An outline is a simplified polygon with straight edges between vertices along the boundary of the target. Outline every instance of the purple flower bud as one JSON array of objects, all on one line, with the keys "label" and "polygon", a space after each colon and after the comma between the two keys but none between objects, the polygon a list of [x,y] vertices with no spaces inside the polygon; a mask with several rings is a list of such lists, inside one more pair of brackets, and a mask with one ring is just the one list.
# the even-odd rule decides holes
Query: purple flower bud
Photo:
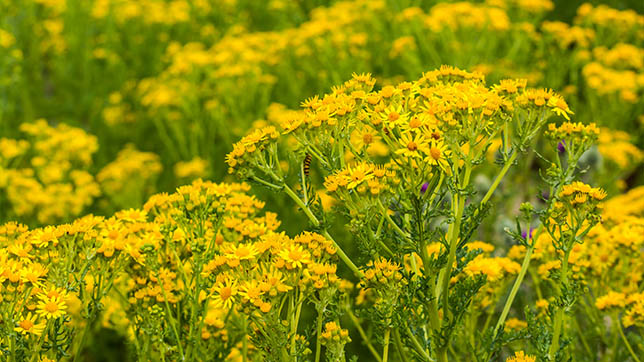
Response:
[{"label": "purple flower bud", "polygon": [[[530,237],[531,239],[533,236],[534,231],[536,230],[530,227],[529,229]],[[523,239],[526,239],[527,237],[527,233],[526,231],[522,231],[521,235]]]},{"label": "purple flower bud", "polygon": [[420,191],[421,194],[423,194],[427,191],[429,184],[430,183],[426,182],[422,184]]},{"label": "purple flower bud", "polygon": [[564,140],[563,140],[559,142],[557,146],[557,151],[558,149],[559,154],[561,154],[565,153],[566,149],[566,144]]}]

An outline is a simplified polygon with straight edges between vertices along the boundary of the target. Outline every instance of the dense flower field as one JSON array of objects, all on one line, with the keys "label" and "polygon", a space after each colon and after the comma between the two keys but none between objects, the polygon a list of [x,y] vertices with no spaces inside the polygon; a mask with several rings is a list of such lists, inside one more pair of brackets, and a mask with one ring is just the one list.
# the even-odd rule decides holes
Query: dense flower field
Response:
[{"label": "dense flower field", "polygon": [[465,2],[418,0],[0,0],[0,354],[3,361],[443,361],[644,361],[644,10],[639,2],[602,4],[544,0],[490,0]]}]

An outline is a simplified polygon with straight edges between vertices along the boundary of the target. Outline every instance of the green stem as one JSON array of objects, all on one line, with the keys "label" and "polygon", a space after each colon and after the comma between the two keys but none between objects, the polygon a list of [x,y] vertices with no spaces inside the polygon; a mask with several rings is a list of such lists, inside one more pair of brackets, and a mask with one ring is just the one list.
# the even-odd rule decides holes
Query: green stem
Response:
[{"label": "green stem", "polygon": [[358,319],[348,307],[346,310],[347,314],[358,331],[365,344],[369,350],[376,360],[378,362],[383,362],[379,354],[371,343],[363,328],[362,328]]},{"label": "green stem", "polygon": [[516,159],[518,152],[514,151],[497,176],[493,183],[488,190],[481,201],[481,205],[487,203],[496,189],[507,172],[513,163]]},{"label": "green stem", "polygon": [[[447,263],[444,269],[441,270],[439,277],[439,283],[437,286],[438,289],[436,293],[437,298],[442,297],[443,305],[443,310],[446,311],[448,305],[449,295],[448,291],[452,268],[456,258],[456,251],[459,241],[461,221],[465,202],[465,197],[460,197],[458,189],[454,196],[455,218],[454,223],[450,225],[452,227],[448,230],[449,242],[449,253]],[[472,167],[469,159],[465,159],[465,173],[462,182],[459,182],[459,188],[464,189],[469,183]],[[456,179],[458,182],[458,175],[456,175]]]},{"label": "green stem", "polygon": [[10,351],[10,360],[11,362],[15,362],[16,361],[15,344],[15,339],[12,335],[9,339]]},{"label": "green stem", "polygon": [[316,331],[316,345],[315,358],[315,362],[319,362],[320,361],[321,349],[321,335],[322,331],[323,313],[318,313]]},{"label": "green stem", "polygon": [[390,340],[391,328],[388,328],[385,332],[384,337],[384,341],[382,357],[382,362],[387,362],[388,360],[388,354],[389,344]]},{"label": "green stem", "polygon": [[277,189],[281,189],[281,187],[277,185],[264,180],[256,176],[252,176],[251,179],[268,187]]},{"label": "green stem", "polygon": [[635,353],[632,347],[628,341],[623,331],[623,328],[621,327],[621,323],[618,317],[616,315],[614,318],[617,328],[622,339],[628,350],[635,362],[641,362],[640,360]]},{"label": "green stem", "polygon": [[297,333],[297,329],[299,322],[303,302],[298,296],[296,311],[293,317],[292,323],[291,326],[292,337],[291,342],[291,349],[290,353],[291,355],[295,355],[295,349],[296,345],[295,344]]},{"label": "green stem", "polygon": [[244,322],[244,334],[242,344],[242,361],[245,362],[249,359],[247,359],[248,351],[248,334],[247,328],[248,330],[248,326],[247,322]]},{"label": "green stem", "polygon": [[161,288],[164,299],[164,304],[166,308],[167,318],[168,316],[170,326],[177,341],[177,346],[182,360],[184,360],[184,356],[185,357],[181,341],[177,328],[174,317],[172,316],[172,312],[170,308],[164,286],[163,285],[161,277],[157,275]]},{"label": "green stem", "polygon": [[397,329],[393,331],[394,335],[394,341],[402,362],[407,362],[408,360],[407,355],[404,349],[401,339],[399,331]]},{"label": "green stem", "polygon": [[[341,248],[338,244],[331,236],[325,228],[322,234],[333,243],[338,255],[343,261],[352,271],[355,275],[360,278],[364,275]],[[297,195],[288,185],[284,184],[283,187],[285,191],[296,203],[300,207],[311,222],[315,227],[319,227],[320,223],[316,216],[312,212],[308,206],[304,204],[300,198]]]},{"label": "green stem", "polygon": [[[548,355],[550,360],[554,360],[556,354],[559,349],[559,340],[562,333],[565,315],[565,307],[561,306],[557,311],[555,318],[554,325],[554,329],[552,342],[550,347]],[[563,293],[562,292],[562,286],[566,286],[568,280],[567,276],[569,255],[571,250],[570,248],[564,252],[564,259],[562,264],[561,275],[561,283],[557,286],[558,292],[558,296],[561,297]]]},{"label": "green stem", "polygon": [[496,325],[493,333],[492,340],[496,338],[498,332],[502,325],[504,324],[511,307],[520,287],[530,264],[531,258],[534,248],[533,246],[529,246],[524,257],[521,269],[515,281],[507,300],[505,304],[502,312]]},{"label": "green stem", "polygon": [[402,230],[393,220],[388,213],[388,209],[384,206],[380,200],[378,202],[382,212],[385,218],[390,225],[397,233],[403,237],[404,237],[409,240],[410,239],[409,235]]},{"label": "green stem", "polygon": [[306,178],[307,176],[304,169],[304,162],[302,162],[301,165],[300,175],[301,179],[301,183],[302,191],[304,198],[303,204],[307,205],[309,204],[307,188],[306,183]]},{"label": "green stem", "polygon": [[[426,302],[426,307],[428,311],[430,322],[430,327],[435,331],[440,331],[440,322],[438,312],[438,308],[437,299],[434,293],[434,288],[431,287],[427,288],[430,295],[428,297],[428,302]],[[427,279],[433,282],[433,272],[430,266],[430,262],[426,244],[423,239],[421,241],[421,248],[420,252],[424,270],[424,274]],[[412,261],[414,259],[413,254],[412,256]]]},{"label": "green stem", "polygon": [[411,331],[407,330],[407,334],[409,338],[415,351],[427,361],[434,362],[435,360],[430,357],[430,356],[423,348],[415,337],[411,332]]}]

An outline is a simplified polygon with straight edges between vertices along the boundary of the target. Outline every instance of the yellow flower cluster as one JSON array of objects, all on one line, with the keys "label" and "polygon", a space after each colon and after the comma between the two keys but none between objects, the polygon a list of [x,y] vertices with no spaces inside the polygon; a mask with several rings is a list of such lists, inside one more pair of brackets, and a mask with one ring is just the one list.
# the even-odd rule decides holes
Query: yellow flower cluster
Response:
[{"label": "yellow flower cluster", "polygon": [[578,8],[575,23],[588,25],[614,34],[623,38],[630,35],[640,36],[636,33],[644,24],[644,17],[633,10],[625,10],[621,11],[605,5],[601,5],[593,6],[587,2]]},{"label": "yellow flower cluster", "polygon": [[596,299],[595,305],[599,310],[607,312],[618,311],[616,312],[624,311],[622,322],[626,328],[635,325],[640,326],[644,325],[644,293],[636,293],[628,294],[610,291],[608,293]]},{"label": "yellow flower cluster", "polygon": [[632,143],[632,138],[628,133],[621,131],[611,130],[607,128],[602,128],[599,134],[598,141],[598,150],[604,158],[610,160],[616,164],[622,169],[628,169],[635,165],[639,165],[644,158],[644,152]]},{"label": "yellow flower cluster", "polygon": [[466,265],[464,271],[469,277],[473,277],[477,275],[485,275],[490,282],[495,282],[506,276],[518,273],[520,269],[520,265],[508,258],[500,257],[486,257],[479,255]]},{"label": "yellow flower cluster", "polygon": [[332,321],[333,322],[327,322],[324,327],[324,331],[321,335],[325,345],[331,342],[336,342],[334,343],[340,342],[344,344],[350,342],[351,340],[349,337],[348,330],[341,328],[337,323]]},{"label": "yellow flower cluster", "polygon": [[517,96],[517,102],[522,105],[533,105],[537,107],[545,107],[558,115],[560,115],[569,120],[569,115],[573,113],[564,99],[559,95],[550,90],[543,90],[527,89],[524,93]]},{"label": "yellow flower cluster", "polygon": [[402,277],[400,266],[386,259],[383,258],[378,260],[368,262],[365,269],[364,278],[365,285],[369,286],[374,285],[383,288],[401,283]]},{"label": "yellow flower cluster", "polygon": [[276,128],[272,126],[268,126],[260,129],[257,129],[252,132],[233,145],[233,149],[226,157],[226,162],[230,168],[229,171],[231,173],[236,169],[256,158],[258,154],[265,150],[273,141],[279,137],[279,133]]},{"label": "yellow flower cluster", "polygon": [[565,200],[569,200],[572,205],[579,204],[584,204],[593,200],[595,200],[595,202],[603,200],[606,196],[606,192],[598,188],[594,188],[588,185],[578,181],[573,182],[573,183],[563,186],[559,194],[559,198]]},{"label": "yellow flower cluster", "polygon": [[[482,252],[478,255],[463,268],[463,273],[451,278],[451,283],[455,283],[465,278],[475,278],[478,276],[485,276],[487,282],[474,298],[473,303],[483,309],[490,307],[498,299],[501,294],[505,292],[504,288],[505,284],[512,276],[517,274],[521,268],[519,264],[508,257],[503,257],[491,256],[494,250],[494,246],[488,243],[478,241],[474,241],[467,244],[467,248],[472,251],[479,250]],[[430,254],[438,252],[431,250]]]},{"label": "yellow flower cluster", "polygon": [[510,357],[506,359],[506,362],[536,362],[536,357],[530,356],[531,355],[527,355],[522,351],[517,351],[519,352],[515,352],[514,356]]},{"label": "yellow flower cluster", "polygon": [[441,3],[431,8],[429,13],[424,20],[425,26],[436,33],[444,28],[448,28],[453,31],[464,29],[475,29],[479,30],[489,28],[496,31],[507,31],[510,27],[510,20],[505,11],[496,7],[484,5],[480,5],[468,2],[458,2],[454,3]]},{"label": "yellow flower cluster", "polygon": [[351,79],[345,82],[340,87],[334,87],[333,93],[325,95],[322,99],[317,96],[308,99],[300,105],[305,109],[301,117],[296,117],[281,124],[285,133],[291,133],[301,128],[309,130],[315,130],[320,127],[341,128],[346,124],[356,109],[366,100],[368,92],[372,89],[375,83],[375,79],[369,74],[354,74]]},{"label": "yellow flower cluster", "polygon": [[[97,0],[93,2],[91,13],[93,17],[100,19],[110,16],[119,22],[123,23],[133,19],[139,19],[148,24],[153,24],[157,23],[161,24],[170,25],[188,22],[190,19],[191,6],[187,1],[179,0],[175,0],[168,2],[161,2],[149,0],[137,1]],[[197,1],[195,5],[195,11],[203,10],[205,5],[208,5],[203,1]]]},{"label": "yellow flower cluster", "polygon": [[[0,293],[0,308],[3,315],[14,316],[2,325],[17,332],[18,348],[39,349],[50,337],[32,338],[51,333],[73,333],[67,323],[80,327],[99,317],[96,311],[89,315],[80,312],[107,302],[103,324],[124,333],[141,346],[150,336],[140,331],[144,326],[155,325],[159,326],[148,350],[138,352],[159,356],[171,353],[158,344],[164,330],[176,328],[175,319],[180,315],[192,321],[184,339],[176,341],[185,348],[194,343],[193,336],[198,334],[202,353],[207,350],[225,357],[233,351],[220,344],[238,336],[230,336],[228,326],[247,319],[251,330],[274,328],[273,321],[280,317],[279,307],[285,298],[296,298],[303,304],[302,297],[316,291],[337,287],[339,283],[333,258],[336,251],[331,241],[318,234],[308,232],[292,238],[275,231],[279,224],[273,213],[260,214],[263,203],[244,193],[250,189],[246,184],[215,184],[198,180],[192,184],[180,187],[174,194],[159,194],[151,197],[142,210],[134,209],[120,211],[110,218],[87,216],[68,224],[31,230],[15,222],[0,226],[0,279],[7,282]],[[65,343],[76,346],[80,341],[70,334]],[[55,359],[61,351],[51,350],[43,355]],[[253,353],[264,353],[258,344]],[[49,319],[65,323],[48,323]],[[348,338],[346,330],[341,336]]]},{"label": "yellow flower cluster", "polygon": [[24,220],[40,223],[49,223],[65,220],[70,217],[78,216],[100,193],[99,186],[88,171],[92,163],[92,156],[98,148],[97,138],[80,129],[63,124],[51,127],[47,121],[41,119],[33,123],[25,123],[19,129],[26,135],[26,139],[18,140],[4,138],[0,139],[0,145],[3,149],[0,153],[0,190],[4,191],[11,205],[7,215],[20,217]]},{"label": "yellow flower cluster", "polygon": [[625,101],[631,103],[636,103],[639,99],[638,95],[644,87],[644,78],[639,74],[631,70],[617,70],[606,67],[597,62],[591,62],[582,68],[582,74],[586,79],[589,86],[601,95],[616,94]]},{"label": "yellow flower cluster", "polygon": [[588,49],[595,38],[595,33],[593,30],[577,26],[571,26],[566,23],[558,21],[545,21],[540,25],[545,35],[553,38],[561,49],[579,48],[584,49]]},{"label": "yellow flower cluster", "polygon": [[606,66],[615,69],[630,69],[636,71],[641,70],[644,66],[644,49],[639,48],[631,44],[625,43],[618,43],[612,48],[608,48],[600,46],[593,49],[593,57],[598,60]]},{"label": "yellow flower cluster", "polygon": [[594,123],[586,124],[569,122],[565,122],[558,126],[553,123],[549,124],[546,134],[554,143],[561,142],[567,152],[574,155],[579,152],[583,152],[596,142],[600,134],[600,130]]},{"label": "yellow flower cluster", "polygon": [[395,171],[386,168],[386,166],[382,166],[366,163],[360,163],[353,166],[348,167],[326,177],[324,185],[328,192],[337,193],[342,196],[347,197],[346,193],[354,190],[361,194],[365,194],[378,195],[386,190],[388,183],[395,182]]}]

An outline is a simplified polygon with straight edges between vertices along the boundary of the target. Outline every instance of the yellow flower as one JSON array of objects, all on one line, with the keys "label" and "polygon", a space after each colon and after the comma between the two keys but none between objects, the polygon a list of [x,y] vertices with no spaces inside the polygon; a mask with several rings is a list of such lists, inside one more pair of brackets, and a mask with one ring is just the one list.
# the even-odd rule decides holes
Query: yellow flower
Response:
[{"label": "yellow flower", "polygon": [[42,293],[39,297],[40,300],[37,305],[37,313],[42,317],[49,319],[54,319],[59,318],[65,315],[66,313],[67,306],[63,300],[59,297],[48,297]]},{"label": "yellow flower", "polygon": [[394,153],[402,155],[406,157],[418,158],[422,158],[427,152],[428,148],[427,142],[423,135],[419,134],[414,134],[410,132],[402,134],[399,140],[400,148]]},{"label": "yellow flower", "polygon": [[14,328],[15,331],[20,333],[24,335],[32,334],[37,336],[41,335],[45,327],[45,322],[36,323],[37,316],[32,314],[30,311],[25,317],[21,318],[21,320],[17,322],[17,327]]},{"label": "yellow flower", "polygon": [[239,244],[237,245],[230,246],[230,249],[226,253],[227,262],[230,267],[235,267],[243,260],[249,260],[254,258],[258,255],[258,251],[254,244]]},{"label": "yellow flower", "polygon": [[300,268],[303,264],[307,264],[311,262],[310,253],[304,250],[301,245],[295,245],[293,244],[283,249],[279,254],[279,255],[285,262],[288,269]]},{"label": "yellow flower", "polygon": [[447,147],[443,142],[437,141],[432,141],[428,148],[428,155],[424,160],[431,165],[438,165],[443,171],[447,172],[449,166],[446,159],[451,153]]},{"label": "yellow flower", "polygon": [[212,290],[213,298],[214,305],[220,308],[227,309],[231,308],[234,300],[231,298],[238,294],[237,283],[233,280],[228,278],[223,281],[219,282],[213,286]]},{"label": "yellow flower", "polygon": [[374,177],[371,169],[365,165],[359,165],[354,168],[349,170],[349,176],[350,180],[347,186],[348,189],[352,189],[360,185],[363,181],[367,181]]}]

